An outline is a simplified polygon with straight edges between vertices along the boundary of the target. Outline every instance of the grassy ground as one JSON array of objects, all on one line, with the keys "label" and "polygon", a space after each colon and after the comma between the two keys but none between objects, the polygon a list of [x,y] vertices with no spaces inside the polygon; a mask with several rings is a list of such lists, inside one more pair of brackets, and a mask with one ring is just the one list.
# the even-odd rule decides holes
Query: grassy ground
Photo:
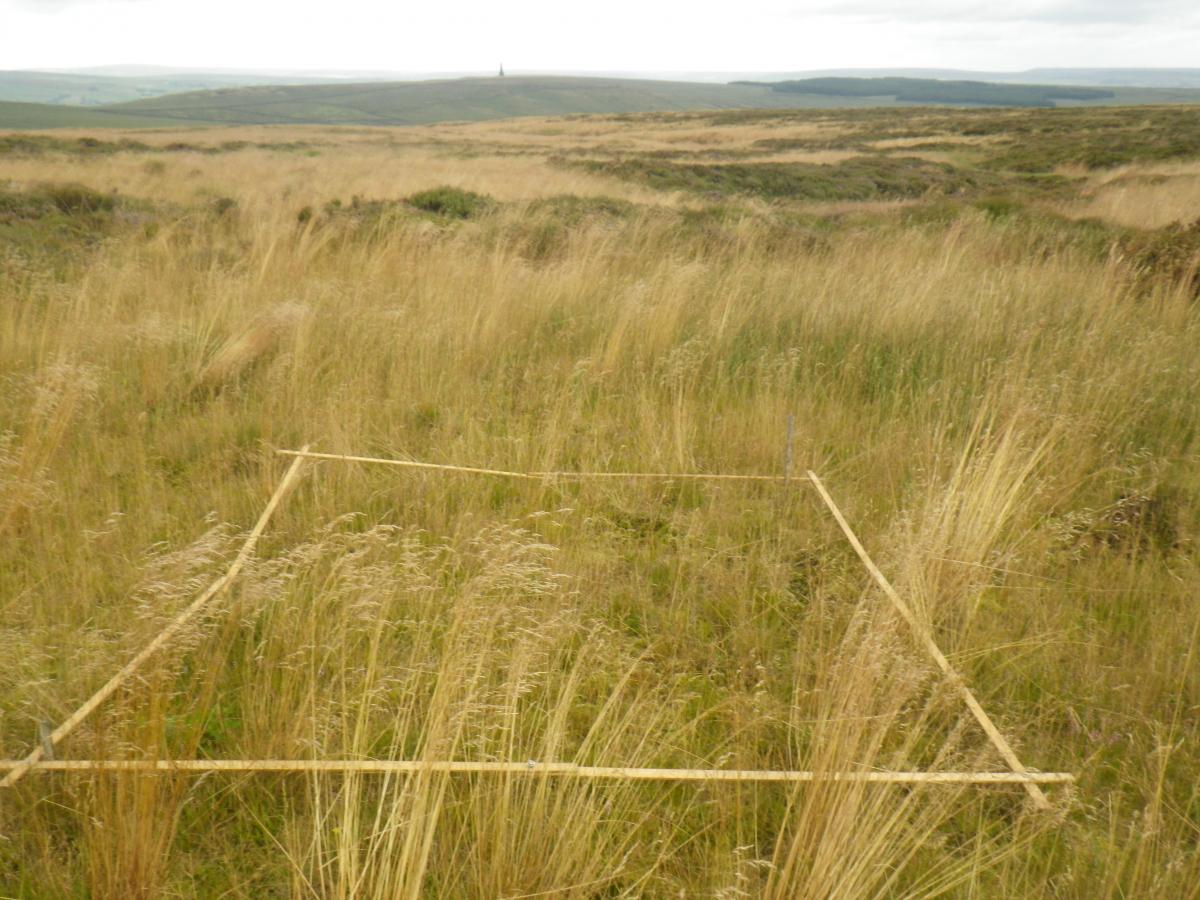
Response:
[{"label": "grassy ground", "polygon": [[[1170,144],[1195,121],[1158,110],[1001,113],[722,113],[544,120],[406,129],[237,129],[0,137],[0,739],[0,757],[21,757],[37,743],[38,721],[60,722],[227,565],[286,464],[271,449],[292,446],[518,469],[780,472],[787,416],[796,416],[796,466],[818,470],[867,545],[1032,768],[1078,773],[1076,788],[1051,790],[1052,813],[1033,810],[1020,787],[601,783],[523,776],[31,775],[0,799],[0,895],[24,897],[796,897],[1188,897],[1200,882],[1198,464],[1200,237],[1192,204],[1200,161]],[[1004,769],[958,698],[912,641],[808,486],[524,482],[324,463],[311,465],[232,595],[60,746],[61,757],[386,758],[571,761],[598,765],[842,769]],[[1092,160],[1102,129],[1120,168]]]}]

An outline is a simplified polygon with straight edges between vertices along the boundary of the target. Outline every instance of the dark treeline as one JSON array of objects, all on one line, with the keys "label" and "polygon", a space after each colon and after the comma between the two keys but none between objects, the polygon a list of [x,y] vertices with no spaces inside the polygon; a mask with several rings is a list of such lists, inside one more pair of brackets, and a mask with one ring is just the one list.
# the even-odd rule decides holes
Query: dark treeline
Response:
[{"label": "dark treeline", "polygon": [[1012,85],[970,81],[948,81],[894,77],[866,78],[840,77],[825,77],[777,82],[734,82],[741,84],[755,84],[771,88],[774,92],[853,97],[894,96],[900,102],[994,105],[1032,107],[1054,107],[1056,100],[1095,100],[1113,98],[1112,91],[1093,88],[1046,85]]}]

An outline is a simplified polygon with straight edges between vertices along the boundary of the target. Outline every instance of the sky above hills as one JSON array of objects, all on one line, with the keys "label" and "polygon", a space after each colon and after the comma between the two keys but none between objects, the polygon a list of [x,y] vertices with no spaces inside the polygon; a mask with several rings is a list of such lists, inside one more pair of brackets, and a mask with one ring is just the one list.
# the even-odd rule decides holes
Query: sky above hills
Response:
[{"label": "sky above hills", "polygon": [[1192,0],[819,0],[610,0],[589,4],[550,0],[239,0],[0,0],[0,69],[71,68],[121,63],[207,68],[484,72],[503,62],[512,71],[666,71],[679,70],[793,71],[837,67],[935,66],[1009,71],[1035,67],[1183,67],[1196,65],[1200,36],[1200,4]]}]

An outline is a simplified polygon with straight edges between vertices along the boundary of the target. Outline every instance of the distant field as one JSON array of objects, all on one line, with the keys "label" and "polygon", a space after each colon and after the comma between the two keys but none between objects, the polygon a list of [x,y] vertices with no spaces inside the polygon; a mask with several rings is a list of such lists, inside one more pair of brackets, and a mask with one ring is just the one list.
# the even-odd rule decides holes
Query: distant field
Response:
[{"label": "distant field", "polygon": [[0,102],[0,129],[21,129],[28,130],[58,128],[115,128],[162,127],[166,117],[155,115],[144,115],[130,111],[38,103]]},{"label": "distant field", "polygon": [[[310,461],[231,587],[56,745],[57,759],[516,762],[516,771],[355,774],[37,771],[0,793],[0,897],[293,899],[704,898],[1151,900],[1195,897],[1200,872],[1200,117],[1192,107],[1052,109],[707,109],[380,127],[316,125],[78,129],[0,132],[0,770],[32,750],[228,568],[287,465],[281,446],[528,472],[738,473],[792,478],[742,481],[536,478]],[[1077,775],[1039,810],[1018,784],[867,783],[880,772],[1012,772],[919,638],[931,634],[1028,768]],[[858,781],[677,783],[546,774],[539,765],[855,773]],[[802,474],[816,470],[912,615],[900,619]]]},{"label": "distant field", "polygon": [[946,82],[916,79],[821,79],[764,84],[744,83],[722,84],[601,78],[511,76],[506,78],[471,78],[414,82],[252,86],[173,94],[94,108],[5,105],[0,111],[0,128],[66,127],[127,127],[159,120],[248,125],[281,124],[413,125],[452,121],[476,121],[514,117],[730,109],[843,108],[926,105],[1045,106],[1200,102],[1200,91],[1123,88],[1102,89]]}]

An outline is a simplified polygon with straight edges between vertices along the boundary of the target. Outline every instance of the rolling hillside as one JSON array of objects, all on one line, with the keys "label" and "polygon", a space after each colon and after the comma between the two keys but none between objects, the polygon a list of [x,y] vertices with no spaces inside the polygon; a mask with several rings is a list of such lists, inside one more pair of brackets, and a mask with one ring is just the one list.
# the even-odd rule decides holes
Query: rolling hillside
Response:
[{"label": "rolling hillside", "polygon": [[1116,95],[1110,89],[1047,85],[1008,85],[966,80],[951,81],[896,77],[864,78],[826,77],[774,82],[744,82],[748,84],[758,84],[780,93],[849,97],[892,97],[898,102],[920,104],[981,105],[1053,107],[1062,101],[1112,101]]},{"label": "rolling hillside", "polygon": [[767,75],[745,76],[748,80],[763,80],[802,79],[820,77],[841,77],[864,78],[892,77],[952,81],[966,80],[1005,84],[1174,89],[1200,89],[1200,68],[1068,68],[1042,67],[1013,72],[935,68],[837,68]]},{"label": "rolling hillside", "polygon": [[207,124],[197,119],[174,120],[168,117],[142,115],[134,111],[126,111],[118,108],[73,106],[42,103],[29,103],[0,101],[0,129],[11,130],[24,130],[58,128],[127,128],[160,127],[166,124],[185,125]]},{"label": "rolling hillside", "polygon": [[190,93],[122,104],[111,109],[142,115],[194,118],[238,124],[297,123],[330,123],[395,125],[424,124],[450,120],[479,120],[520,116],[661,111],[703,108],[778,107],[796,106],[797,98],[780,96],[761,86],[618,79],[530,76],[499,78],[471,78],[417,82],[243,88]]},{"label": "rolling hillside", "polygon": [[692,82],[557,76],[516,76],[423,81],[251,86],[182,93],[96,107],[48,106],[9,104],[0,110],[0,127],[17,128],[135,126],[183,123],[244,125],[283,124],[411,125],[518,117],[747,108],[832,108],[907,105],[953,105],[1050,106],[1072,104],[1200,103],[1200,91],[1160,91],[1142,88],[1090,89],[908,79],[816,79],[799,81],[719,84]]},{"label": "rolling hillside", "polygon": [[643,112],[712,108],[766,108],[876,106],[907,102],[1028,106],[1066,103],[1108,103],[1177,102],[1181,96],[1200,103],[1200,91],[1157,94],[1154,90],[1113,88],[1108,90],[932,81],[916,79],[870,81],[859,79],[823,79],[807,91],[803,81],[776,84],[758,83],[710,84],[687,82],[545,76],[522,76],[502,78],[471,78],[418,82],[252,87],[174,95],[121,104],[110,108],[136,114],[244,124],[293,123],[329,123],[398,125],[542,115]]}]

